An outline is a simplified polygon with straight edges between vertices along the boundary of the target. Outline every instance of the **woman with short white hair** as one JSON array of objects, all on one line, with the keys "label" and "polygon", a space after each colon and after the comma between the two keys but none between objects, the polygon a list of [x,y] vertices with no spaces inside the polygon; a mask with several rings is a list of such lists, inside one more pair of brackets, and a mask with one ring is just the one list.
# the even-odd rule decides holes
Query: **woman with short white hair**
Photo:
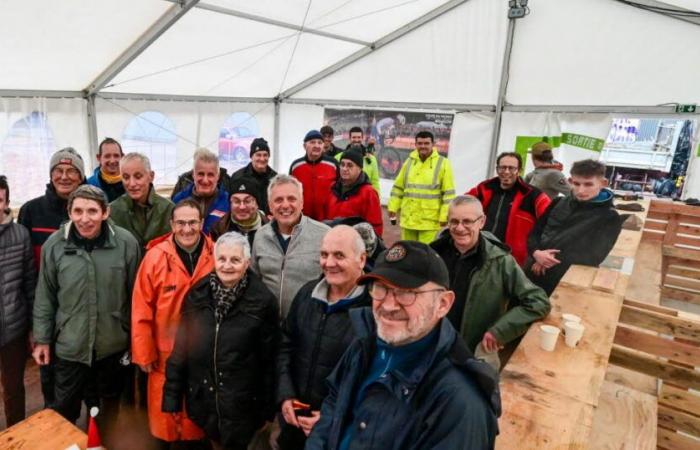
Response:
[{"label": "woman with short white hair", "polygon": [[250,247],[247,237],[235,232],[228,232],[219,237],[214,248],[215,270],[192,288],[186,298],[173,352],[167,364],[162,410],[176,414],[181,414],[184,398],[188,416],[204,430],[215,449],[246,449],[255,432],[274,416],[274,362],[278,332],[278,315],[276,298],[250,269]]}]

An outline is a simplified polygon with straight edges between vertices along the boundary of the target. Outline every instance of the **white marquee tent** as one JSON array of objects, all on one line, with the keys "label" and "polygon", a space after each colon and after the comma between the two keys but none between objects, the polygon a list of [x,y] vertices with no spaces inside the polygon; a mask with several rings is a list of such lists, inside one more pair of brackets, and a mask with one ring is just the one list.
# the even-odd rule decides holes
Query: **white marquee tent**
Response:
[{"label": "white marquee tent", "polygon": [[[40,194],[48,178],[48,155],[62,147],[75,146],[93,166],[97,142],[107,135],[123,141],[127,150],[143,149],[143,136],[148,134],[151,155],[164,183],[189,167],[194,148],[216,144],[222,125],[238,115],[256,123],[255,134],[267,137],[273,148],[272,165],[283,172],[300,153],[304,132],[322,125],[324,107],[354,107],[449,112],[455,114],[449,156],[455,168],[457,189],[461,192],[492,173],[494,154],[512,150],[516,136],[578,134],[605,139],[613,117],[676,117],[695,120],[696,115],[676,114],[675,104],[700,103],[700,45],[700,4],[700,0],[529,0],[527,17],[508,20],[509,0],[119,0],[0,0],[3,22],[0,32],[0,53],[4,59],[0,73],[0,173],[8,173],[12,185],[23,186],[13,194],[13,204]],[[685,196],[700,197],[700,160],[696,133]],[[565,165],[596,153],[564,143],[555,154]]]}]

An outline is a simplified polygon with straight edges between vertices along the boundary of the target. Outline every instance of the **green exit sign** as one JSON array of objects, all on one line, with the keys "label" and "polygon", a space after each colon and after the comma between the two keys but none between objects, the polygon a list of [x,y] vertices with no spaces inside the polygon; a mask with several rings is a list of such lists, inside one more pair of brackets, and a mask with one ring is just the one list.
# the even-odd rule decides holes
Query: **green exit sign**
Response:
[{"label": "green exit sign", "polygon": [[695,113],[696,111],[696,104],[680,104],[676,105],[676,113]]}]

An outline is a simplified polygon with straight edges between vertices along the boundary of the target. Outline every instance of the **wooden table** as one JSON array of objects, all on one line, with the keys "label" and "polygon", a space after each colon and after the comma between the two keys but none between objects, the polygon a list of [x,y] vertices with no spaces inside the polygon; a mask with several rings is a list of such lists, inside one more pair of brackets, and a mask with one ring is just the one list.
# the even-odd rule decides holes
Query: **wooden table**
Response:
[{"label": "wooden table", "polygon": [[63,450],[76,443],[81,449],[85,449],[87,444],[87,435],[52,409],[44,409],[15,425],[5,430],[0,433],[0,449],[7,450]]}]

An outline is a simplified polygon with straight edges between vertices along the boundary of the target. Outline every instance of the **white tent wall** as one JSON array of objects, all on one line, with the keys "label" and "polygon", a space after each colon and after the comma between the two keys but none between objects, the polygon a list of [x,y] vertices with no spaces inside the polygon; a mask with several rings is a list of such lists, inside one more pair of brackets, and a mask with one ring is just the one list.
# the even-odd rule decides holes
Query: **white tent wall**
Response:
[{"label": "white tent wall", "polygon": [[299,92],[293,98],[394,101],[440,103],[485,104],[496,104],[507,22],[507,1],[469,0],[459,6],[387,45]]},{"label": "white tent wall", "polygon": [[87,103],[81,98],[71,98],[49,99],[45,98],[0,98],[0,174],[7,175],[10,185],[12,206],[16,207],[29,200],[44,193],[46,185],[49,181],[49,163],[51,155],[59,149],[70,146],[76,149],[83,157],[87,171],[90,166],[89,142],[87,124]]},{"label": "white tent wall", "polygon": [[517,22],[511,60],[510,81],[506,98],[509,103],[521,105],[657,105],[671,102],[700,103],[700,85],[697,81],[697,63],[700,59],[700,46],[687,44],[700,41],[700,26],[692,24],[610,0],[534,0],[529,3],[532,13]]},{"label": "white tent wall", "polygon": [[[112,99],[107,97],[96,99],[97,123],[97,135],[99,140],[109,136],[121,141],[125,151],[142,151],[150,155],[157,177],[156,184],[173,184],[180,173],[191,170],[193,153],[199,147],[205,147],[215,152],[224,148],[242,147],[241,155],[247,158],[252,137],[248,135],[239,136],[234,133],[244,128],[256,136],[264,136],[272,148],[274,129],[274,106],[272,102],[262,103],[198,102]],[[230,170],[248,161],[229,161],[222,158],[222,166]],[[234,129],[230,138],[220,144],[220,134],[225,126]],[[144,116],[140,120],[136,117],[146,112],[157,113]]]}]

